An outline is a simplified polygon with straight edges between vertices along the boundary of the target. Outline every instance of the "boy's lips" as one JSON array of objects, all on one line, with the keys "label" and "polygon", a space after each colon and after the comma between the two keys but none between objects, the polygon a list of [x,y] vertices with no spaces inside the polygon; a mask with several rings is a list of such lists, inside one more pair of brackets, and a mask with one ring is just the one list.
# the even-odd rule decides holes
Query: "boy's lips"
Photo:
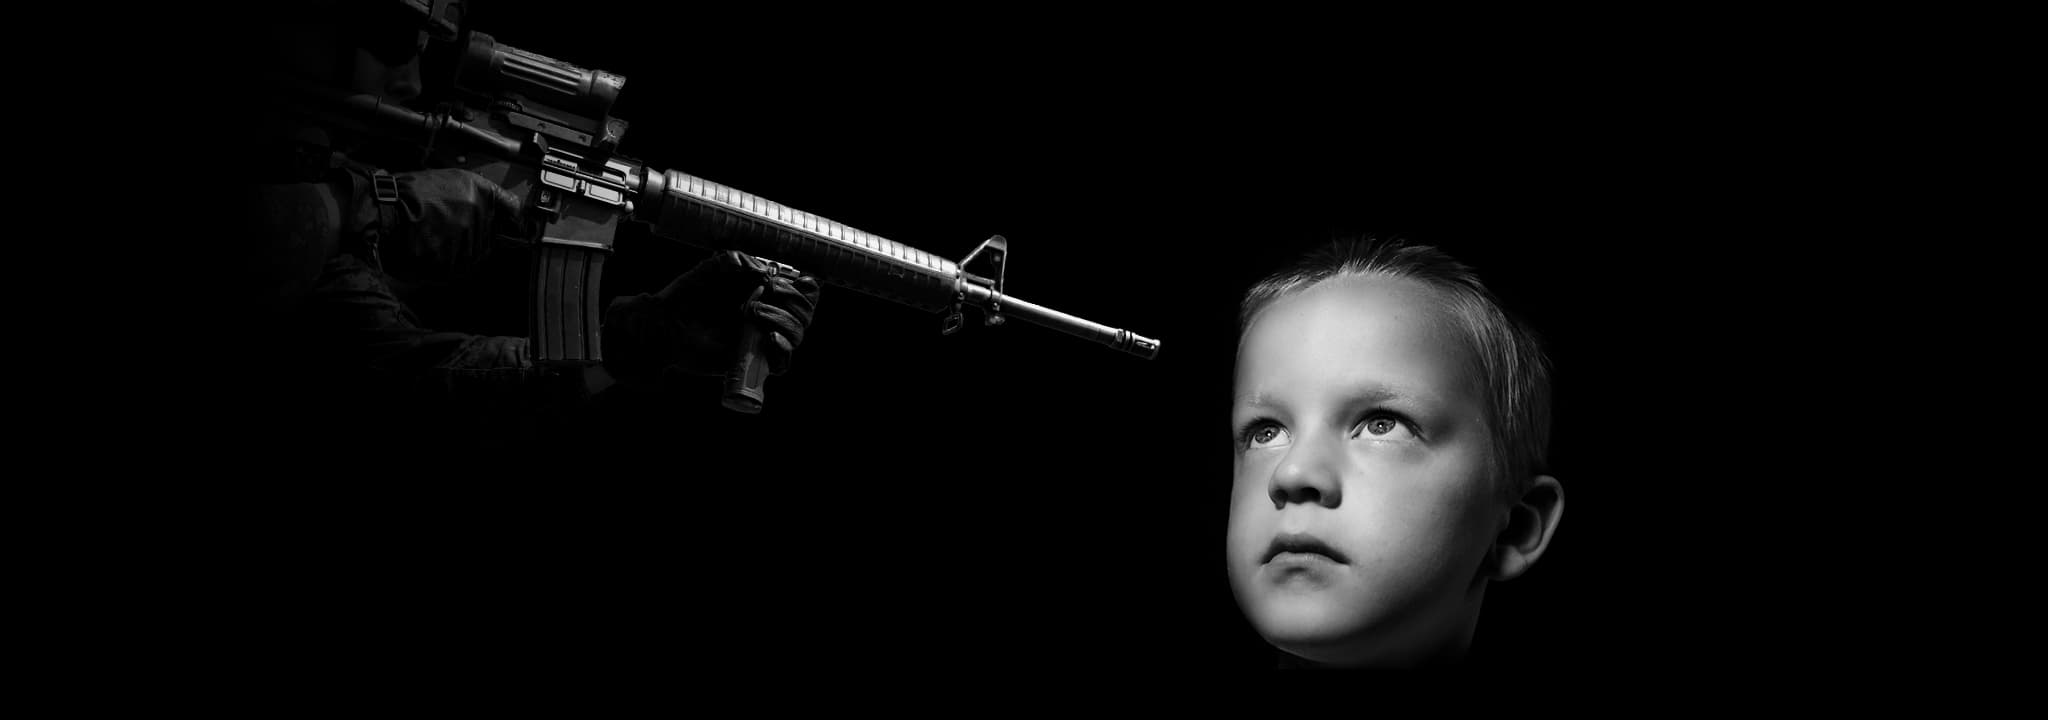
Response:
[{"label": "boy's lips", "polygon": [[1348,557],[1314,536],[1304,533],[1287,533],[1276,535],[1261,559],[1262,564],[1271,562],[1277,557],[1287,554],[1312,555],[1321,556],[1339,564],[1348,564]]}]

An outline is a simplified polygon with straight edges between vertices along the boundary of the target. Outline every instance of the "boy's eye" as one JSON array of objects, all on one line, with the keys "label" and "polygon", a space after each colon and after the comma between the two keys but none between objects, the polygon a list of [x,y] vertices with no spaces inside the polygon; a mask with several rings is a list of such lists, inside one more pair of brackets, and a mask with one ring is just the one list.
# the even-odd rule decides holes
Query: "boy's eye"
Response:
[{"label": "boy's eye", "polygon": [[1271,447],[1282,444],[1286,437],[1285,430],[1274,424],[1262,424],[1253,427],[1246,436],[1248,446],[1256,448],[1265,447]]},{"label": "boy's eye", "polygon": [[1410,437],[1418,435],[1413,425],[1402,418],[1394,415],[1381,414],[1366,418],[1358,427],[1358,432],[1375,437],[1386,437],[1405,429]]}]

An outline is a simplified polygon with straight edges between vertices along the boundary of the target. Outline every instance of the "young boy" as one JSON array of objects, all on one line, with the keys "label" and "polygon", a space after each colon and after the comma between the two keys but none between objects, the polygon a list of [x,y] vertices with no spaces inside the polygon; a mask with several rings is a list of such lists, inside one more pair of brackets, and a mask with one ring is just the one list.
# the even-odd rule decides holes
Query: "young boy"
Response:
[{"label": "young boy", "polygon": [[1543,471],[1549,419],[1548,365],[1532,335],[1507,316],[1471,270],[1437,249],[1394,242],[1342,241],[1310,253],[1301,262],[1256,284],[1244,299],[1233,404],[1236,453],[1227,542],[1229,577],[1239,606],[1266,641],[1309,666],[1412,667],[1458,663],[1470,645],[1488,582],[1518,577],[1540,558],[1563,513],[1562,485]]}]

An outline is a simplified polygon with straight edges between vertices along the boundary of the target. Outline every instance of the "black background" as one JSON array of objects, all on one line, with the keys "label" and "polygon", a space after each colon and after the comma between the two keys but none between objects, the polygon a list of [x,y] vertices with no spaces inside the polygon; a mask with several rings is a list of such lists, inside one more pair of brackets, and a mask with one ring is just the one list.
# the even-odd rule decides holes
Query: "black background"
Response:
[{"label": "black background", "polygon": [[[774,666],[913,662],[936,667],[1269,667],[1274,660],[1232,605],[1221,562],[1229,483],[1228,411],[1237,301],[1245,286],[1336,231],[1392,235],[1442,247],[1468,263],[1545,338],[1557,371],[1552,463],[1569,503],[1549,553],[1527,576],[1492,588],[1475,650],[1483,661],[1610,669],[1795,652],[1825,639],[1780,629],[1807,616],[1804,534],[1789,510],[1752,502],[1729,519],[1728,475],[1762,486],[1793,480],[1798,462],[1754,461],[1740,419],[1757,363],[1830,328],[1803,319],[1826,308],[1761,306],[1780,268],[1728,248],[1786,243],[1808,229],[1780,211],[1812,200],[1799,179],[1826,149],[1803,144],[1798,82],[1738,90],[1713,70],[1738,51],[1660,54],[1655,39],[1588,46],[1529,37],[1414,36],[1371,22],[1207,14],[1113,18],[1081,8],[996,8],[971,20],[944,12],[741,10],[613,2],[487,3],[475,12],[476,27],[515,47],[624,75],[625,155],[744,190],[954,259],[994,233],[1011,241],[1010,294],[1162,341],[1159,358],[1146,361],[1021,322],[940,336],[940,317],[829,286],[791,373],[770,379],[767,411],[753,418],[718,409],[713,382],[698,395],[607,397],[588,427],[604,446],[533,446],[525,456],[487,458],[401,519],[411,582],[366,566],[320,586],[245,600],[249,613],[316,600],[307,614],[350,628],[354,609],[376,607],[363,647],[409,647],[420,664],[719,661]],[[652,291],[705,254],[633,227],[621,235],[606,294]]]}]

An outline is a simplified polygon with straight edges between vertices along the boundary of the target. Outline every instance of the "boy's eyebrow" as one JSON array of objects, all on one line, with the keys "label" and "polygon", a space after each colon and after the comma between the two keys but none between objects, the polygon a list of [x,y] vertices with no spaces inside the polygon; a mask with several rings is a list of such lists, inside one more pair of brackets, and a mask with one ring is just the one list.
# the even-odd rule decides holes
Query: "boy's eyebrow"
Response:
[{"label": "boy's eyebrow", "polygon": [[1426,403],[1434,399],[1433,395],[1423,392],[1418,392],[1408,388],[1375,381],[1367,381],[1350,385],[1343,396],[1348,400],[1354,402],[1380,403],[1403,400]]},{"label": "boy's eyebrow", "polygon": [[[1433,403],[1435,395],[1411,391],[1402,387],[1379,381],[1364,381],[1349,385],[1341,396],[1347,402],[1380,403],[1403,400],[1424,403]],[[1251,408],[1276,408],[1283,405],[1269,393],[1260,392],[1238,397],[1240,407]]]},{"label": "boy's eyebrow", "polygon": [[1237,405],[1247,407],[1268,408],[1277,406],[1278,403],[1272,399],[1270,395],[1265,393],[1256,393],[1251,395],[1245,395],[1236,397]]}]

